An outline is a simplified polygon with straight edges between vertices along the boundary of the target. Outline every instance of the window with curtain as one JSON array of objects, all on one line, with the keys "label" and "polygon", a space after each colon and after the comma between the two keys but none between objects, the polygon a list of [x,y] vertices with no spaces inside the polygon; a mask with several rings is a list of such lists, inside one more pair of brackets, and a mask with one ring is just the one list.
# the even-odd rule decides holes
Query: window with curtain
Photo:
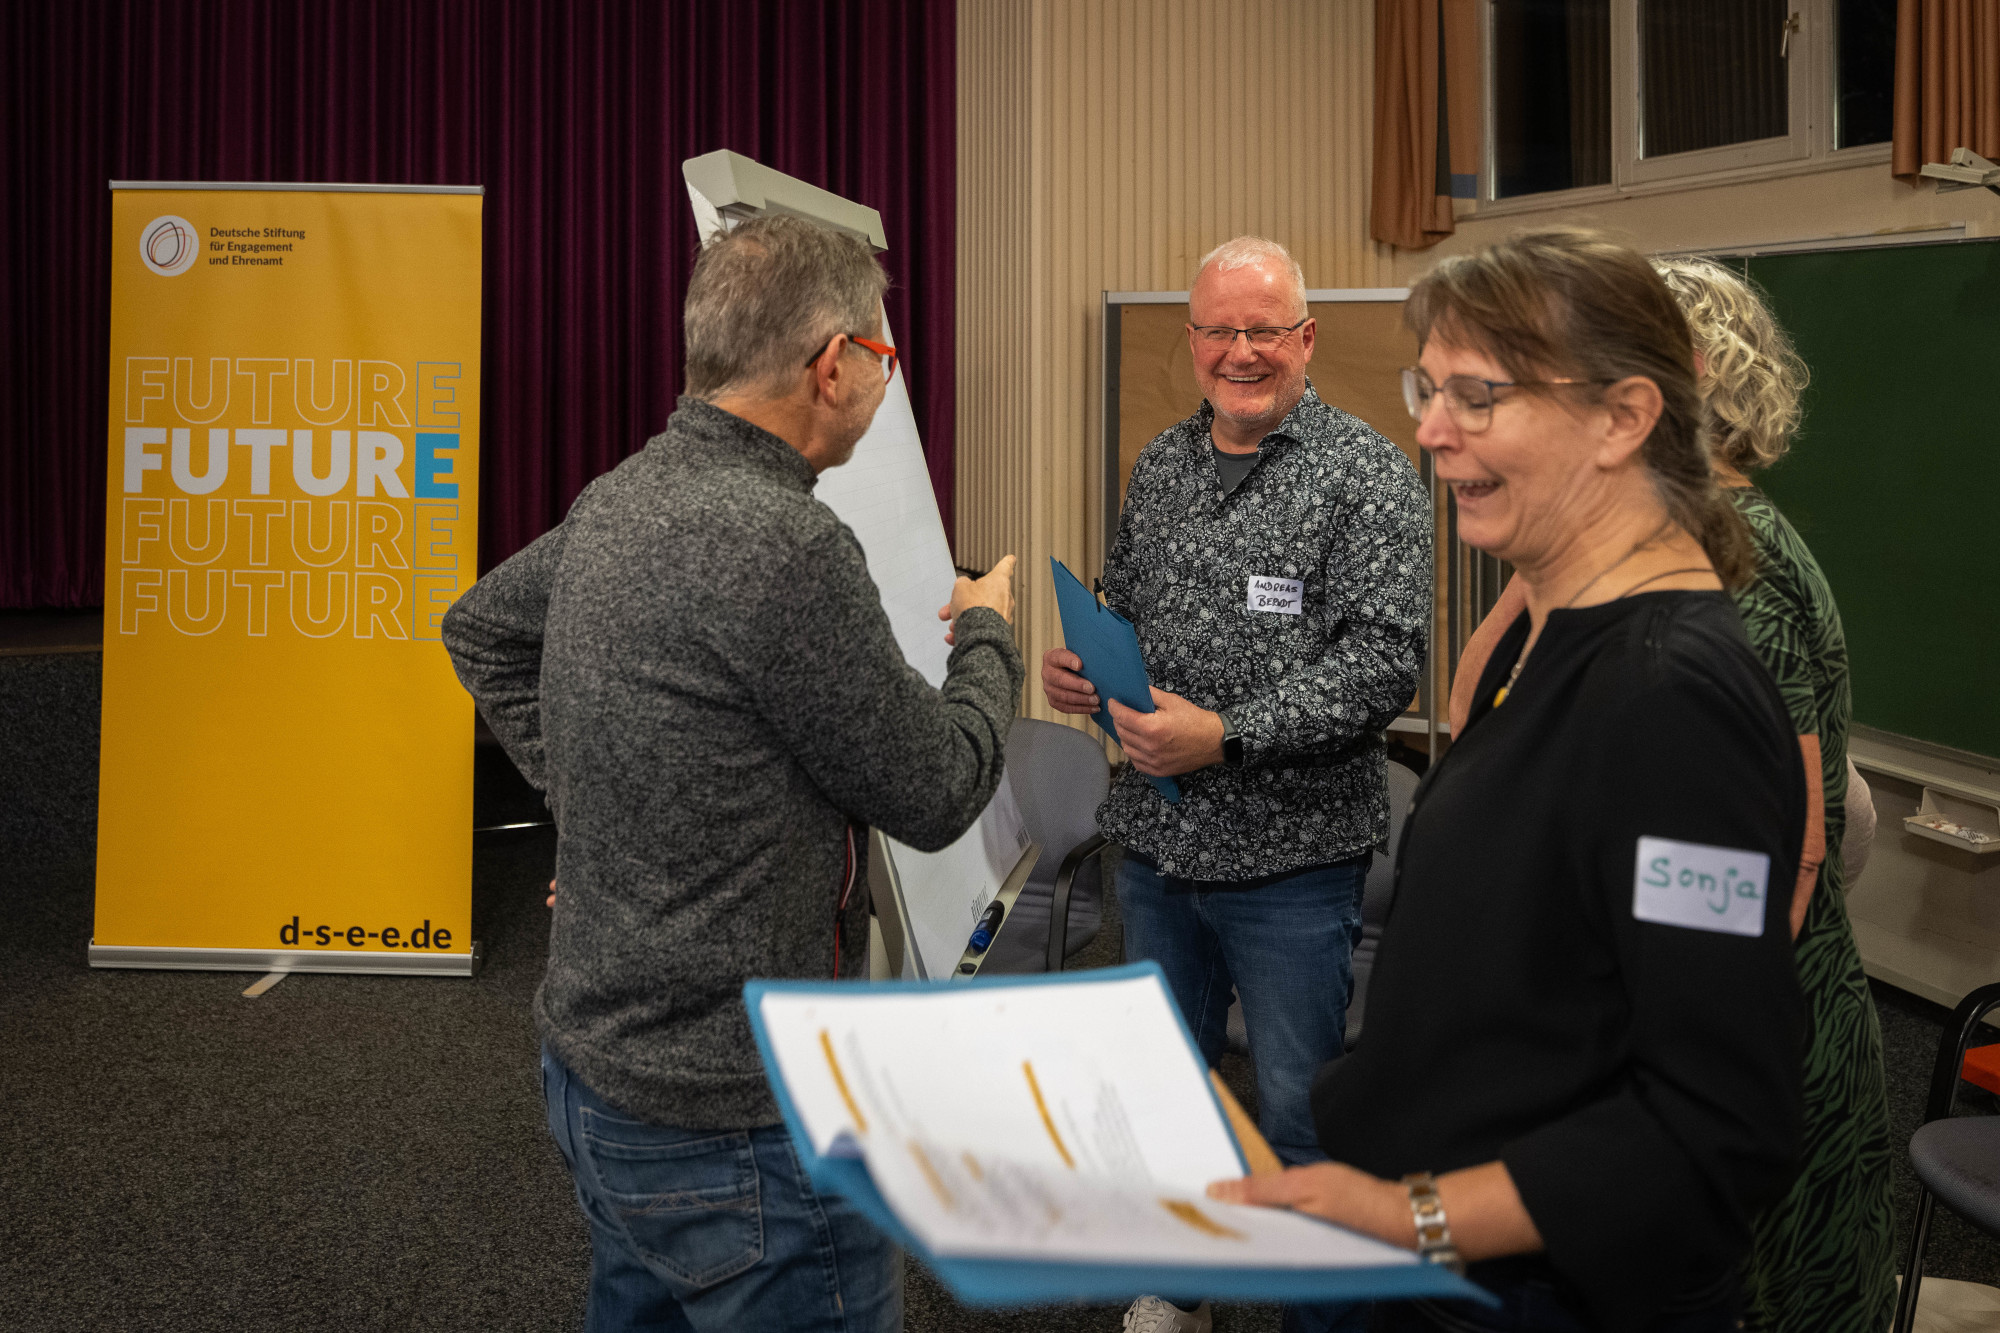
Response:
[{"label": "window with curtain", "polygon": [[1494,197],[1500,198],[1608,184],[1612,181],[1610,118],[1610,0],[1515,0],[1494,6],[1491,27]]},{"label": "window with curtain", "polygon": [[1835,18],[1834,145],[1837,149],[1890,142],[1892,136],[1897,0],[1839,0]]},{"label": "window with curtain", "polygon": [[1651,158],[1785,136],[1790,132],[1788,113],[1790,73],[1788,0],[1642,0],[1639,10],[1641,156]]},{"label": "window with curtain", "polygon": [[1491,204],[1568,191],[1592,191],[1607,197],[1624,188],[1756,168],[1780,171],[1850,153],[1864,161],[1885,154],[1893,116],[1898,0],[1481,0],[1487,88],[1486,149],[1478,195]]}]

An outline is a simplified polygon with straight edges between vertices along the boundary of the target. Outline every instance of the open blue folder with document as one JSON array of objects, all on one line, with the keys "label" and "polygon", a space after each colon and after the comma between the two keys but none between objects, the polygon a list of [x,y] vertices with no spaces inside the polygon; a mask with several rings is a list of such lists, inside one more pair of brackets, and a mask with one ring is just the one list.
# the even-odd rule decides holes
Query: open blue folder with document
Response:
[{"label": "open blue folder with document", "polygon": [[[1082,675],[1091,683],[1101,703],[1092,720],[1116,742],[1117,732],[1109,711],[1109,702],[1114,699],[1137,712],[1155,712],[1148,678],[1134,627],[1122,616],[1102,604],[1059,560],[1050,559],[1066,647],[1082,660]],[[1171,776],[1147,778],[1170,804],[1180,800],[1180,786]]]},{"label": "open blue folder with document", "polygon": [[1399,1248],[1292,1211],[1217,1203],[1205,1196],[1207,1182],[1245,1174],[1244,1156],[1155,962],[1074,974],[980,979],[952,987],[920,982],[750,982],[743,998],[775,1100],[814,1188],[845,1198],[881,1230],[920,1258],[965,1304],[998,1307],[1083,1301],[1122,1302],[1142,1294],[1282,1302],[1338,1302],[1425,1297],[1495,1303],[1471,1282]]}]

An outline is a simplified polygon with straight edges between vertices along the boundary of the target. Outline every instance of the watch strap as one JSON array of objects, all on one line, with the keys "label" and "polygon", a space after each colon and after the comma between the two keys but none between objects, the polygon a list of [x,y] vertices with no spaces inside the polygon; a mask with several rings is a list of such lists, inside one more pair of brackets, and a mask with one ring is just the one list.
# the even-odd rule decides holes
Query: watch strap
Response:
[{"label": "watch strap", "polygon": [[1416,1234],[1418,1256],[1425,1261],[1440,1265],[1455,1273],[1464,1273],[1465,1264],[1452,1240],[1446,1214],[1432,1174],[1427,1171],[1405,1175],[1400,1182],[1408,1193]]},{"label": "watch strap", "polygon": [[1230,767],[1241,767],[1243,763],[1243,742],[1232,721],[1227,714],[1219,714],[1223,725],[1222,749],[1223,753],[1223,765]]}]

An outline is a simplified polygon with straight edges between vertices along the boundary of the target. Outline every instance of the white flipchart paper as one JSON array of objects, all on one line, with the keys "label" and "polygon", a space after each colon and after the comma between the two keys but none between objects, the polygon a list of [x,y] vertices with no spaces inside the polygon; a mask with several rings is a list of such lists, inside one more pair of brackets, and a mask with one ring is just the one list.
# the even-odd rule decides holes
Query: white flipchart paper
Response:
[{"label": "white flipchart paper", "polygon": [[994,797],[968,834],[937,853],[925,853],[890,839],[888,844],[909,917],[909,939],[922,963],[921,975],[906,967],[906,974],[941,980],[951,976],[979,919],[1028,849],[1030,842],[1008,776],[1004,776]]},{"label": "white flipchart paper", "polygon": [[[938,610],[949,603],[956,578],[900,364],[875,418],[849,462],[821,474],[814,494],[854,530],[904,658],[935,688],[943,685],[950,651]],[[889,838],[888,842],[909,919],[908,938],[929,977],[949,977],[980,914],[1001,888],[1030,841],[1011,791],[1005,783],[968,833],[940,852],[924,853]],[[891,339],[885,316],[884,339]]]},{"label": "white flipchart paper", "polygon": [[[814,493],[855,533],[903,657],[935,688],[942,687],[950,651],[938,610],[949,603],[956,578],[900,362],[875,417],[847,464],[820,473]],[[915,942],[931,975],[947,975],[961,953],[972,924],[957,925],[969,910],[973,921],[997,893],[1029,842],[1017,807],[1005,785],[965,836],[939,853],[925,854],[889,839]],[[731,223],[691,185],[687,189],[703,242]],[[884,312],[881,337],[892,345],[895,339]],[[932,956],[948,947],[950,958]],[[956,945],[943,943],[956,932]]]},{"label": "white flipchart paper", "polygon": [[[922,450],[900,362],[871,427],[860,440],[850,461],[820,474],[814,494],[856,533],[903,656],[934,688],[942,686],[950,649],[943,640],[947,627],[936,613],[950,601],[956,575]],[[884,319],[884,340],[892,338]]]}]

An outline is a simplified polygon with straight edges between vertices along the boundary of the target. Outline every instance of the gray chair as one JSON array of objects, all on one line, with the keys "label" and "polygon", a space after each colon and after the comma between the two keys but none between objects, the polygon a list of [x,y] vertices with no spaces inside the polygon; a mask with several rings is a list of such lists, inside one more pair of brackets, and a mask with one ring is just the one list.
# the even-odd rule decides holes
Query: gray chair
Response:
[{"label": "gray chair", "polygon": [[1096,830],[1095,814],[1109,790],[1109,767],[1101,741],[1091,734],[1055,723],[1023,718],[1014,721],[1007,742],[1006,765],[1028,835],[1042,850],[1023,890],[980,967],[980,975],[1054,972],[1094,939],[1102,924],[1103,890],[1100,854],[1106,843]]},{"label": "gray chair", "polygon": [[2000,982],[1975,989],[1959,1003],[1941,1038],[1923,1123],[1911,1140],[1910,1157],[1920,1183],[1919,1201],[1903,1269],[1904,1273],[1892,1333],[1911,1333],[1922,1281],[1923,1256],[1935,1203],[1941,1200],[1954,1212],[1991,1234],[2000,1235],[2000,1116],[1950,1117],[1966,1050],[1982,1032],[1982,1019],[2000,1004]]},{"label": "gray chair", "polygon": [[1393,899],[1395,882],[1395,855],[1419,781],[1417,773],[1392,759],[1386,764],[1390,827],[1384,850],[1377,849],[1365,883],[1362,907],[1362,939],[1353,952],[1352,963],[1354,990],[1346,1015],[1345,1046],[1352,1050],[1361,1032],[1368,985]]},{"label": "gray chair", "polygon": [[[1419,779],[1411,769],[1392,759],[1386,764],[1390,830],[1385,844],[1375,852],[1364,886],[1362,908],[1362,937],[1352,956],[1353,992],[1346,1015],[1345,1046],[1350,1051],[1358,1040],[1362,1026],[1368,984],[1393,899],[1395,854]],[[1231,1051],[1248,1055],[1248,1039],[1240,1002],[1233,1003],[1228,1016],[1228,1040]]]}]

